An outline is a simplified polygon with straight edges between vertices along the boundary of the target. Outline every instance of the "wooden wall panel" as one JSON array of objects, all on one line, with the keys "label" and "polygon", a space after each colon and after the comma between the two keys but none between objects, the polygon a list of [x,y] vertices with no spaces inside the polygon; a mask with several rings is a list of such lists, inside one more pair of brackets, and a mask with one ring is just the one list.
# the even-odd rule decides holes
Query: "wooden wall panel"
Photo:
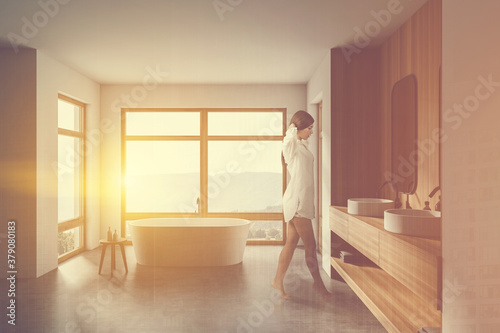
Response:
[{"label": "wooden wall panel", "polygon": [[[410,74],[414,74],[417,78],[418,110],[418,140],[419,145],[418,180],[416,193],[410,197],[411,208],[422,209],[426,200],[430,201],[433,209],[438,200],[438,194],[430,200],[428,196],[434,187],[439,186],[439,143],[436,139],[436,132],[439,128],[440,109],[439,104],[439,74],[441,63],[441,0],[430,0],[405,23],[380,47],[381,53],[381,78],[381,116],[382,130],[381,143],[382,149],[381,170],[390,170],[390,110],[391,94],[392,88],[397,81]],[[383,192],[385,197],[392,198],[388,189]],[[403,204],[407,198],[402,197]]]},{"label": "wooden wall panel", "polygon": [[348,198],[363,196],[373,197],[379,185],[378,180],[380,172],[380,123],[379,64],[379,50],[365,50],[360,54],[351,58],[350,62],[346,61],[341,49],[333,49],[331,53],[332,69],[331,81],[332,89],[332,114],[331,118],[332,132],[332,205],[346,206]]},{"label": "wooden wall panel", "polygon": [[343,124],[343,112],[342,112],[344,101],[344,82],[343,77],[345,76],[344,72],[345,62],[341,49],[332,49],[331,52],[331,141],[331,190],[331,205],[343,205],[342,198],[344,191],[344,183],[342,157],[343,154],[342,145],[344,134],[343,127],[339,124]]},{"label": "wooden wall panel", "polygon": [[[407,75],[413,74],[417,77],[418,137],[418,177],[416,193],[410,197],[411,208],[422,209],[425,201],[429,199],[432,209],[439,199],[439,195],[429,198],[429,194],[439,183],[439,140],[436,134],[440,126],[440,95],[441,37],[441,0],[430,0],[381,45],[375,49],[365,49],[358,55],[353,55],[348,63],[340,48],[334,48],[331,53],[332,125],[332,205],[345,206],[348,198],[365,196],[372,197],[376,195],[377,188],[387,179],[386,173],[391,173],[391,94],[394,84]],[[394,195],[389,186],[381,191],[381,196],[392,199]],[[407,196],[401,196],[401,200],[404,204]]]}]

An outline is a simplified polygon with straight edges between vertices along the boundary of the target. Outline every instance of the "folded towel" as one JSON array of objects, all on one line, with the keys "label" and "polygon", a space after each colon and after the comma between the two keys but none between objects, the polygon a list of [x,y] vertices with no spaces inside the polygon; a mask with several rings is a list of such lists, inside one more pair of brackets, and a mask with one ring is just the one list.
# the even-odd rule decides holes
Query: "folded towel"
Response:
[{"label": "folded towel", "polygon": [[343,257],[354,256],[354,254],[347,251],[340,251],[340,256]]},{"label": "folded towel", "polygon": [[340,254],[340,258],[342,262],[347,263],[353,264],[357,264],[362,262],[362,257],[359,255],[354,254],[346,251],[341,251]]}]

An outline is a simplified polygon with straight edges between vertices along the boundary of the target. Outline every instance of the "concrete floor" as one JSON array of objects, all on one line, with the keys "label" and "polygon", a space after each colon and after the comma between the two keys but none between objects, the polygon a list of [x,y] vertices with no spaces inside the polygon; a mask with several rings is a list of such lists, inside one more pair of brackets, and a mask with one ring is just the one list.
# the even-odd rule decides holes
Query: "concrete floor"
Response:
[{"label": "concrete floor", "polygon": [[[114,277],[110,278],[110,255],[107,251],[101,275],[97,275],[101,249],[85,252],[61,264],[59,268],[37,279],[18,279],[16,289],[16,327],[8,326],[5,313],[1,315],[0,332],[128,332],[139,333],[162,332],[215,332],[219,333],[284,332],[329,332],[341,333],[360,332],[377,333],[386,331],[345,283],[329,279],[326,273],[322,272],[327,288],[335,294],[333,298],[325,299],[312,290],[312,280],[305,265],[303,249],[297,248],[284,284],[293,298],[287,301],[281,299],[270,283],[274,275],[281,246],[247,246],[243,262],[233,266],[213,268],[182,268],[148,267],[136,264],[132,246],[126,246],[129,273],[125,274],[119,250],[117,252],[117,268],[114,272]],[[2,296],[1,307],[6,312],[5,295],[8,289],[5,280],[0,283]]]}]

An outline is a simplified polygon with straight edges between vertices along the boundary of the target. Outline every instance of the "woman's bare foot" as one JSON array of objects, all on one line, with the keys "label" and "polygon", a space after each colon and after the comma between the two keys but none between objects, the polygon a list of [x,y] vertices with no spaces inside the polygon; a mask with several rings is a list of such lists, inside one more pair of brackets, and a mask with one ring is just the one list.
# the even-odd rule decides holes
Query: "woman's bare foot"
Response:
[{"label": "woman's bare foot", "polygon": [[291,296],[286,293],[284,289],[284,287],[282,283],[280,284],[276,283],[274,280],[271,282],[271,286],[275,289],[278,290],[281,294],[281,296],[282,298],[287,300],[291,299]]},{"label": "woman's bare foot", "polygon": [[316,281],[313,285],[314,290],[316,290],[322,296],[326,298],[334,297],[333,296],[333,294],[329,292],[323,283],[316,283]]}]

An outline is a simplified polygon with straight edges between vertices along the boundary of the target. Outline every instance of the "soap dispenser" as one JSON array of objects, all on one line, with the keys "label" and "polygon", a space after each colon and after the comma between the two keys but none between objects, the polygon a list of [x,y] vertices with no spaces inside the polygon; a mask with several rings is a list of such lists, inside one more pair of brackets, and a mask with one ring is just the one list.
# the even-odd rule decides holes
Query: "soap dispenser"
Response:
[{"label": "soap dispenser", "polygon": [[118,234],[116,230],[116,228],[113,234],[112,239],[114,241],[118,241]]},{"label": "soap dispenser", "polygon": [[423,210],[431,210],[431,209],[429,205],[429,201],[425,201],[425,208],[424,206]]}]

